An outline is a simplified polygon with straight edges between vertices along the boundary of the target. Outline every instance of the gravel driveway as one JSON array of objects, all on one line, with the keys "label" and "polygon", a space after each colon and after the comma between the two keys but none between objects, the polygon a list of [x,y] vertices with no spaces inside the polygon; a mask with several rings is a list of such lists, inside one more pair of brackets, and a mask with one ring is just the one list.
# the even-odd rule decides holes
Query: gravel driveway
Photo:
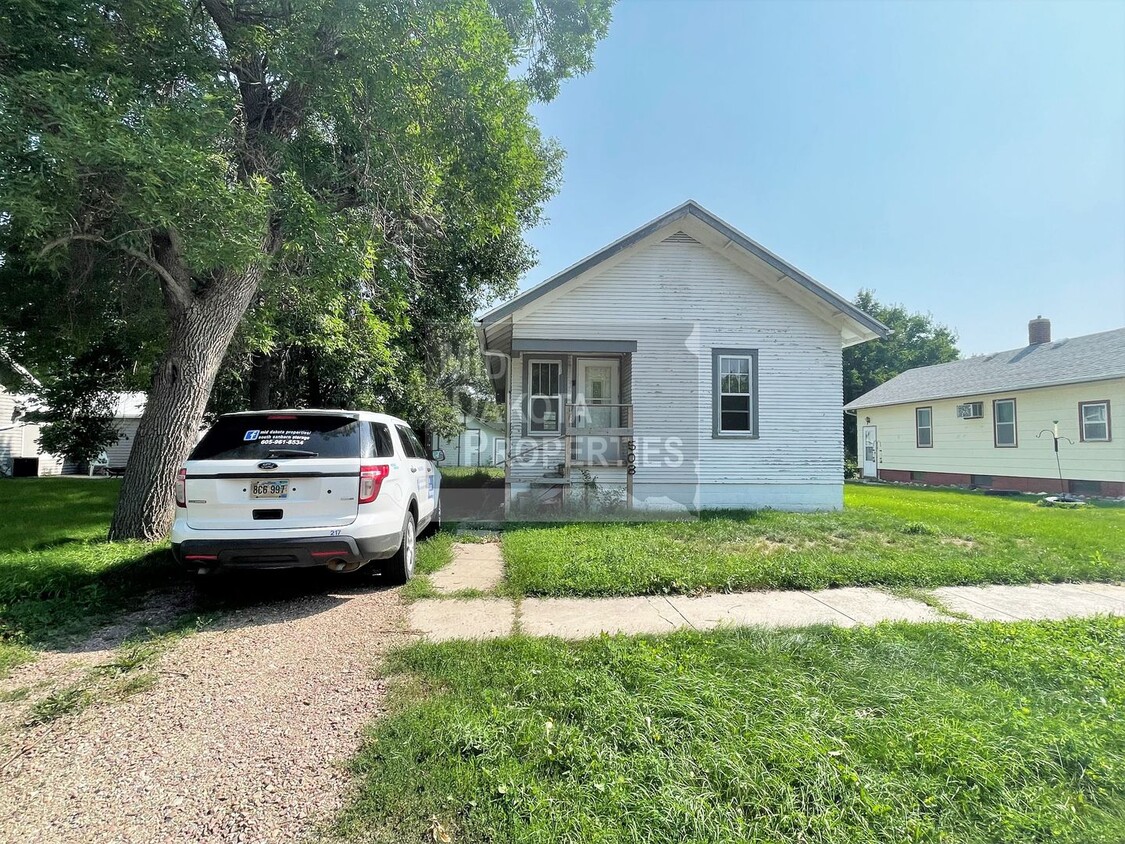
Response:
[{"label": "gravel driveway", "polygon": [[377,671],[382,654],[410,638],[398,590],[315,585],[229,612],[208,629],[184,639],[159,657],[155,686],[117,703],[99,706],[40,727],[7,729],[0,739],[0,842],[244,842],[301,840],[335,815],[345,797],[346,777],[342,766],[356,749],[361,728],[382,712],[385,686]]}]

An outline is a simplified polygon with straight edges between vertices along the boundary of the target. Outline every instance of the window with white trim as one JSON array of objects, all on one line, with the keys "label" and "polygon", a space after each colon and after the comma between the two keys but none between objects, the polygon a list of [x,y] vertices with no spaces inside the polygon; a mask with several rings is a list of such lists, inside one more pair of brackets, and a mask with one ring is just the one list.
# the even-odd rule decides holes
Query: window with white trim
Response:
[{"label": "window with white trim", "polygon": [[757,350],[715,349],[713,353],[713,433],[715,437],[757,437]]},{"label": "window with white trim", "polygon": [[1110,427],[1110,405],[1109,400],[1103,401],[1080,402],[1079,406],[1081,433],[1081,442],[1107,442],[1111,440]]},{"label": "window with white trim", "polygon": [[561,432],[561,363],[557,361],[530,360],[528,364],[528,406],[527,429],[529,434],[535,435],[557,434]]},{"label": "window with white trim", "polygon": [[918,407],[916,410],[916,446],[920,448],[929,448],[933,446],[932,429],[932,407]]},{"label": "window with white trim", "polygon": [[993,401],[994,421],[994,447],[1018,447],[1016,407],[1016,399],[1001,399]]}]

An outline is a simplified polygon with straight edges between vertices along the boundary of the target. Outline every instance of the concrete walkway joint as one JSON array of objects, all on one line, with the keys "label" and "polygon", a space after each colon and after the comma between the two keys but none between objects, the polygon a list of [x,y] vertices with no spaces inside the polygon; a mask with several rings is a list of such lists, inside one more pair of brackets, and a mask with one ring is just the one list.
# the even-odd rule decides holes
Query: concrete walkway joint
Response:
[{"label": "concrete walkway joint", "polygon": [[487,592],[492,591],[500,585],[504,575],[504,567],[499,543],[456,543],[453,547],[453,561],[447,566],[430,576],[430,581],[436,592],[450,594],[468,590]]},{"label": "concrete walkway joint", "polygon": [[[666,633],[685,628],[707,630],[731,626],[796,627],[820,624],[845,626],[870,625],[885,621],[933,622],[952,619],[918,600],[896,596],[878,589],[853,587],[813,591],[775,591],[683,596],[649,596],[598,598],[525,598],[520,605],[520,627],[526,635],[582,639],[605,633],[641,634]],[[1011,586],[943,587],[930,592],[936,599],[951,610],[977,620],[1043,620],[1106,614],[1125,616],[1125,585],[1085,583]],[[436,641],[458,638],[484,639],[512,635],[516,621],[513,601],[493,598],[462,600],[435,599],[416,602],[410,609],[411,628]]]}]

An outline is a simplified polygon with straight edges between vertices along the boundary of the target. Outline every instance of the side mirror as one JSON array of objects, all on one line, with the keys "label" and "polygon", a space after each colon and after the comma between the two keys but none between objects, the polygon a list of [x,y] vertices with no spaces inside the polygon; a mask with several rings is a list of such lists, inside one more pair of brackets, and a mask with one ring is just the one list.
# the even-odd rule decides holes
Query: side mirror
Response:
[{"label": "side mirror", "polygon": [[440,462],[445,460],[446,456],[444,450],[439,448],[440,449],[436,449],[432,452],[431,459],[435,462]]}]

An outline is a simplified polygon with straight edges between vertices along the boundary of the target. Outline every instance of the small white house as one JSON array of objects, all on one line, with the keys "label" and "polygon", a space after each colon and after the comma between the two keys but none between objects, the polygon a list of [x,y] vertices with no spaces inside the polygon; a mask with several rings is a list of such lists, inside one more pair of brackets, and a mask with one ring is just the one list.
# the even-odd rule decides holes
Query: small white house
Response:
[{"label": "small white house", "polygon": [[[863,476],[891,481],[1020,491],[1125,496],[1125,449],[1113,415],[1125,407],[1125,328],[1053,341],[1049,320],[1038,318],[1030,321],[1028,346],[905,371],[848,404],[846,410],[857,415],[858,452]],[[1059,451],[1054,451],[1057,431]]]},{"label": "small white house", "polygon": [[599,495],[614,495],[631,506],[650,509],[771,508],[794,510],[839,509],[843,502],[842,348],[887,335],[887,327],[690,200],[479,318],[478,336],[497,394],[509,412],[507,500],[548,501],[597,484]]},{"label": "small white house", "polygon": [[[58,456],[42,451],[40,445],[41,424],[28,421],[28,413],[36,407],[36,398],[15,394],[0,387],[0,475],[27,472],[41,476],[71,474],[79,470],[79,466]],[[145,406],[146,395],[142,392],[127,392],[115,394],[114,425],[119,435],[117,441],[105,449],[109,469],[124,469],[127,464],[138,425]],[[34,467],[30,460],[38,460]]]},{"label": "small white house", "polygon": [[145,408],[147,397],[144,392],[125,392],[116,394],[116,404],[114,414],[114,424],[119,434],[119,439],[105,450],[109,460],[108,465],[111,469],[124,469],[127,465],[138,427]]},{"label": "small white house", "polygon": [[63,474],[64,462],[61,458],[41,452],[39,442],[42,425],[27,421],[27,413],[35,407],[34,397],[13,393],[0,386],[0,475],[25,474],[44,476]]},{"label": "small white house", "polygon": [[506,439],[503,424],[487,422],[469,414],[463,414],[462,421],[464,429],[460,434],[447,438],[435,435],[433,448],[445,451],[445,459],[438,465],[464,467],[489,467],[503,465],[506,455]]}]

